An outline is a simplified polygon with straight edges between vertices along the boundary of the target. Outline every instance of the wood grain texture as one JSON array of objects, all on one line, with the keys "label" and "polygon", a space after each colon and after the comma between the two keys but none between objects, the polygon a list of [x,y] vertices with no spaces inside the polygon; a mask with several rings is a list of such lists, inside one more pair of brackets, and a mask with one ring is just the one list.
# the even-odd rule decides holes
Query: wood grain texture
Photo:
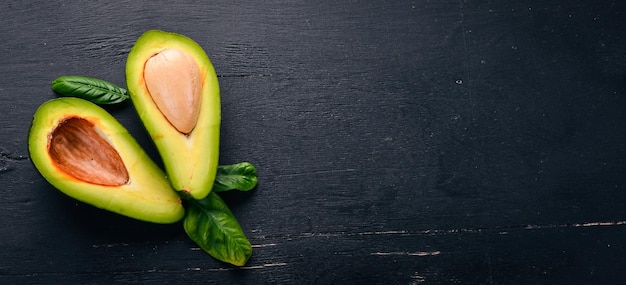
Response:
[{"label": "wood grain texture", "polygon": [[[559,5],[538,1],[496,3],[489,1],[272,1],[249,4],[224,1],[176,3],[161,1],[93,1],[86,3],[55,1],[26,1],[1,5],[0,18],[2,46],[0,89],[0,176],[0,284],[89,283],[346,284],[555,284],[624,282],[626,219],[626,136],[625,127],[626,54],[625,6],[620,2],[570,1]],[[240,269],[216,262],[186,238],[181,224],[165,226],[137,222],[81,204],[57,192],[40,177],[28,159],[26,136],[32,114],[42,102],[55,97],[49,83],[59,75],[86,75],[124,85],[124,60],[137,37],[150,28],[184,33],[204,47],[218,72],[222,93],[221,164],[250,161],[257,167],[260,183],[255,191],[223,195],[255,248],[248,265]],[[156,160],[158,155],[129,104],[108,108]]]}]

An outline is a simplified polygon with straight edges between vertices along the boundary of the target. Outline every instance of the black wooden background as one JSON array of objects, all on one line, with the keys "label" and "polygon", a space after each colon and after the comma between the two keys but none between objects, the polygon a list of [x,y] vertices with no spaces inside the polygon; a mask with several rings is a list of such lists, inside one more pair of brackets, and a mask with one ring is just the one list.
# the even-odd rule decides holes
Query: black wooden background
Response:
[{"label": "black wooden background", "polygon": [[[11,1],[0,5],[0,190],[0,284],[101,283],[340,284],[618,284],[626,281],[626,11],[624,1],[428,1],[424,0],[382,1],[56,1]],[[186,237],[181,224],[155,225],[130,220],[74,201],[52,188],[35,170],[28,156],[26,137],[32,115],[41,103],[55,97],[49,83],[60,75],[82,75],[100,78],[125,86],[125,59],[136,38],[150,28],[185,34],[199,43],[209,54],[218,73],[222,92],[221,164],[251,161],[257,168],[260,181],[254,192],[224,195],[255,249],[246,267],[238,268],[213,260]],[[129,103],[109,109],[156,160],[156,152]]]}]

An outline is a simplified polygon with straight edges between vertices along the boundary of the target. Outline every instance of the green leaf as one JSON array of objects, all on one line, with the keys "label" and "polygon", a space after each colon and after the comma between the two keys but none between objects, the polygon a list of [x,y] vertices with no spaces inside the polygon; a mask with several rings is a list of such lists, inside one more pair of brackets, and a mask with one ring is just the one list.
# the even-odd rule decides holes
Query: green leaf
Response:
[{"label": "green leaf", "polygon": [[67,97],[78,97],[92,102],[98,104],[113,104],[122,102],[129,98],[127,90],[107,81],[99,79],[82,76],[60,76],[52,82],[52,89],[60,95]]},{"label": "green leaf", "polygon": [[217,192],[221,192],[231,190],[249,191],[257,185],[258,181],[256,170],[252,164],[248,162],[243,162],[235,164],[222,166],[218,166],[215,180],[212,191]]},{"label": "green leaf", "polygon": [[189,203],[183,225],[188,236],[206,252],[218,260],[238,266],[244,266],[252,253],[252,247],[235,217],[221,198],[215,192],[211,192],[207,197],[201,200],[190,200]]}]

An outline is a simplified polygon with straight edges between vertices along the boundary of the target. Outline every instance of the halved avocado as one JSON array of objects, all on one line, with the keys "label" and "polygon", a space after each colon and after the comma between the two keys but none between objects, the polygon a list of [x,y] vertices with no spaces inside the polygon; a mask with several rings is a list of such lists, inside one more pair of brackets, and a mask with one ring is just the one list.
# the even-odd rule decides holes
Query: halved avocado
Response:
[{"label": "halved avocado", "polygon": [[213,65],[203,49],[194,41],[183,35],[155,30],[151,30],[140,36],[128,55],[126,67],[126,80],[131,99],[140,118],[155,144],[162,158],[168,178],[176,190],[187,194],[196,199],[202,199],[210,193],[215,177],[218,163],[220,123],[221,119],[219,86]]},{"label": "halved avocado", "polygon": [[156,223],[173,223],[180,220],[185,214],[180,198],[172,188],[164,173],[151,159],[122,125],[101,107],[82,99],[74,98],[60,98],[48,101],[41,105],[36,112],[28,136],[30,158],[35,166],[45,179],[56,188],[67,195],[85,203],[139,220]]}]

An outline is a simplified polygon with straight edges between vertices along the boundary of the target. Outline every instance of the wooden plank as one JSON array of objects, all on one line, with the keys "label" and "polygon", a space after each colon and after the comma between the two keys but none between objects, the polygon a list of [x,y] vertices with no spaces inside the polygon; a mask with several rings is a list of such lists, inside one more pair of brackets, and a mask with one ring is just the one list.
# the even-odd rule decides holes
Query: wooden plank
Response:
[{"label": "wooden plank", "polygon": [[[622,5],[575,1],[557,5],[536,1],[503,3],[455,1],[298,2],[270,1],[244,4],[227,1],[208,3],[144,3],[137,1],[66,3],[32,1],[5,5],[0,11],[2,47],[0,89],[0,180],[0,227],[6,229],[0,233],[0,283],[164,283],[329,284],[340,283],[394,284],[467,283],[490,284],[623,283],[626,212],[622,202],[626,198],[624,113],[624,22]],[[218,73],[222,92],[221,164],[249,161],[257,166],[260,182],[253,192],[224,195],[255,248],[248,265],[238,269],[215,261],[189,240],[179,224],[163,226],[137,222],[92,208],[62,195],[41,178],[28,159],[26,136],[33,111],[44,101],[55,97],[48,84],[59,75],[75,74],[98,77],[124,86],[124,64],[129,50],[139,35],[152,27],[186,34],[205,47]],[[129,104],[107,108],[124,124],[156,161],[157,153]]]}]

